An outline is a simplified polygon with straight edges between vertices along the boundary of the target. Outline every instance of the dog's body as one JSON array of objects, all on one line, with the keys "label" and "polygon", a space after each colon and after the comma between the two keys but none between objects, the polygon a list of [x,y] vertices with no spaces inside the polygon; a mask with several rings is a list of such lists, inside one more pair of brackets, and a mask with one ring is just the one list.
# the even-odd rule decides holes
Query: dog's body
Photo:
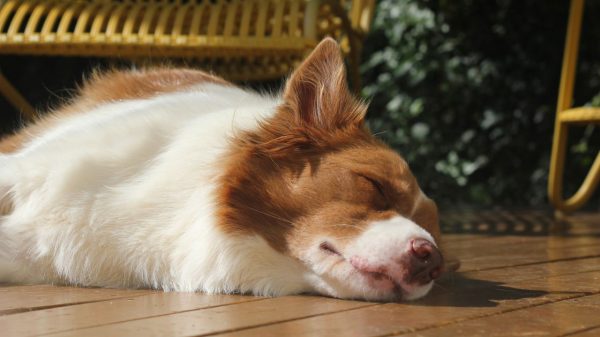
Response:
[{"label": "dog's body", "polygon": [[235,292],[275,295],[310,292],[345,298],[388,300],[419,298],[428,292],[442,268],[442,259],[435,243],[439,238],[436,206],[421,192],[404,161],[371,136],[363,125],[365,107],[351,97],[345,86],[343,66],[336,43],[326,39],[292,76],[282,97],[268,97],[245,91],[220,79],[198,71],[162,70],[110,74],[88,83],[77,100],[46,119],[0,143],[0,195],[0,280],[19,282],[48,282],[111,287],[148,287],[178,291]]}]

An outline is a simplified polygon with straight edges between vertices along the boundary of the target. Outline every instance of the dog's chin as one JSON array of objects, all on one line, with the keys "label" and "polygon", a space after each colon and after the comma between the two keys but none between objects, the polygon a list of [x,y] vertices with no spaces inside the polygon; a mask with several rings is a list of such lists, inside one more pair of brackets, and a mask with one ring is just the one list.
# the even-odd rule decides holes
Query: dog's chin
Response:
[{"label": "dog's chin", "polygon": [[404,300],[409,301],[417,300],[427,295],[433,287],[434,281],[432,281],[425,285],[413,286],[405,286],[403,291],[404,293],[404,297],[403,295]]},{"label": "dog's chin", "polygon": [[340,298],[351,300],[360,300],[378,302],[404,302],[417,300],[427,295],[431,289],[433,284],[433,281],[431,284],[413,289],[409,290],[396,286],[393,290],[382,290],[374,288],[365,288],[362,292],[346,297],[342,297]]},{"label": "dog's chin", "polygon": [[324,291],[320,290],[314,294],[346,300],[377,302],[387,303],[388,302],[402,302],[405,298],[402,292],[390,291],[383,291],[366,287],[361,291],[359,291],[353,287],[345,287]]},{"label": "dog's chin", "polygon": [[384,275],[380,275],[375,278],[371,275],[364,275],[359,273],[360,281],[365,285],[360,289],[370,289],[369,297],[371,300],[382,301],[410,301],[419,299],[427,295],[432,288],[434,281],[424,284],[410,283],[403,281],[397,282]]},{"label": "dog's chin", "polygon": [[360,299],[369,301],[388,302],[394,302],[411,301],[419,299],[427,295],[433,286],[433,281],[425,285],[415,285],[397,284],[391,281],[387,280],[391,284],[380,285],[369,285],[361,288]]},{"label": "dog's chin", "polygon": [[377,282],[358,273],[353,273],[344,277],[337,277],[328,273],[329,274],[320,276],[315,287],[320,295],[349,300],[357,300],[379,302],[396,302],[411,301],[419,299],[427,295],[433,287],[433,281],[424,285],[396,284],[390,280],[381,280]]}]

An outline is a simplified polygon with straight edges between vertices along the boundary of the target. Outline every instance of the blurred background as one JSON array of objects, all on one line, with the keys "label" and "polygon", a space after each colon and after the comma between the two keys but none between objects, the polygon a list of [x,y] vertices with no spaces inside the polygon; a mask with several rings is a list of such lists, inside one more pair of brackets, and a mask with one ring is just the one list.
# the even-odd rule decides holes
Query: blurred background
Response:
[{"label": "blurred background", "polygon": [[[470,208],[549,208],[547,197],[547,177],[569,3],[568,1],[510,0],[479,1],[465,0],[379,0],[377,4],[372,28],[365,41],[361,69],[363,85],[361,95],[371,103],[367,121],[375,134],[401,153],[409,162],[423,189],[446,210]],[[71,96],[86,74],[95,69],[118,65],[127,65],[127,61],[110,61],[99,58],[24,56],[0,56],[0,68],[4,74],[39,111],[49,110]],[[588,1],[585,10],[575,92],[574,104],[600,106],[600,21],[593,19],[600,15],[600,1]],[[565,192],[570,195],[578,187],[600,147],[600,134],[593,125],[571,130],[565,180]],[[7,101],[0,97],[0,133],[5,134],[21,125],[19,115]],[[243,83],[256,88],[279,88],[282,81]],[[599,196],[597,192],[585,208],[592,210],[600,210]]]}]

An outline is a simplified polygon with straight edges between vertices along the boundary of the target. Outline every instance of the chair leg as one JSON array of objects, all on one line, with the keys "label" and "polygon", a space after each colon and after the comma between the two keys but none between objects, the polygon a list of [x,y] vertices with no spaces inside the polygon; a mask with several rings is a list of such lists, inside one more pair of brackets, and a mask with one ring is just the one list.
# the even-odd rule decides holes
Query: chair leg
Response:
[{"label": "chair leg", "polygon": [[589,199],[600,181],[600,151],[596,156],[595,160],[583,182],[575,194],[565,200],[563,197],[563,184],[564,166],[566,159],[566,150],[568,135],[568,125],[559,122],[556,125],[552,150],[549,176],[548,191],[550,201],[557,210],[566,213],[572,212],[582,207]]},{"label": "chair leg", "polygon": [[8,80],[0,71],[0,93],[5,96],[10,103],[16,108],[20,111],[25,120],[30,121],[34,120],[36,115],[35,109],[30,105],[27,101]]},{"label": "chair leg", "polygon": [[562,208],[563,204],[562,194],[563,192],[563,185],[564,163],[566,151],[566,141],[568,137],[568,130],[566,126],[559,122],[556,122],[555,127],[551,155],[548,182],[548,190],[549,200],[556,209]]},{"label": "chair leg", "polygon": [[590,198],[597,187],[600,180],[600,151],[599,151],[585,179],[577,192],[570,198],[565,201],[565,205],[568,212],[570,208],[574,210],[583,206]]}]

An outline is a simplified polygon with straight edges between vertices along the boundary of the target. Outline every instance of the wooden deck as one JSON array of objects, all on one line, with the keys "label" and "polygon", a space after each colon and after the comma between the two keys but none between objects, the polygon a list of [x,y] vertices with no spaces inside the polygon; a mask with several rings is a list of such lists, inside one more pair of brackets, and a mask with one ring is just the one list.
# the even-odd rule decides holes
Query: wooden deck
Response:
[{"label": "wooden deck", "polygon": [[90,289],[48,286],[0,286],[0,336],[155,336],[397,336],[600,336],[600,214],[582,214],[557,222],[547,213],[527,212],[480,212],[476,213],[446,215],[444,225],[449,249],[462,260],[461,272],[445,276],[426,299],[404,304],[386,304],[341,300],[310,296],[294,296],[278,298],[172,293],[138,290]]}]

